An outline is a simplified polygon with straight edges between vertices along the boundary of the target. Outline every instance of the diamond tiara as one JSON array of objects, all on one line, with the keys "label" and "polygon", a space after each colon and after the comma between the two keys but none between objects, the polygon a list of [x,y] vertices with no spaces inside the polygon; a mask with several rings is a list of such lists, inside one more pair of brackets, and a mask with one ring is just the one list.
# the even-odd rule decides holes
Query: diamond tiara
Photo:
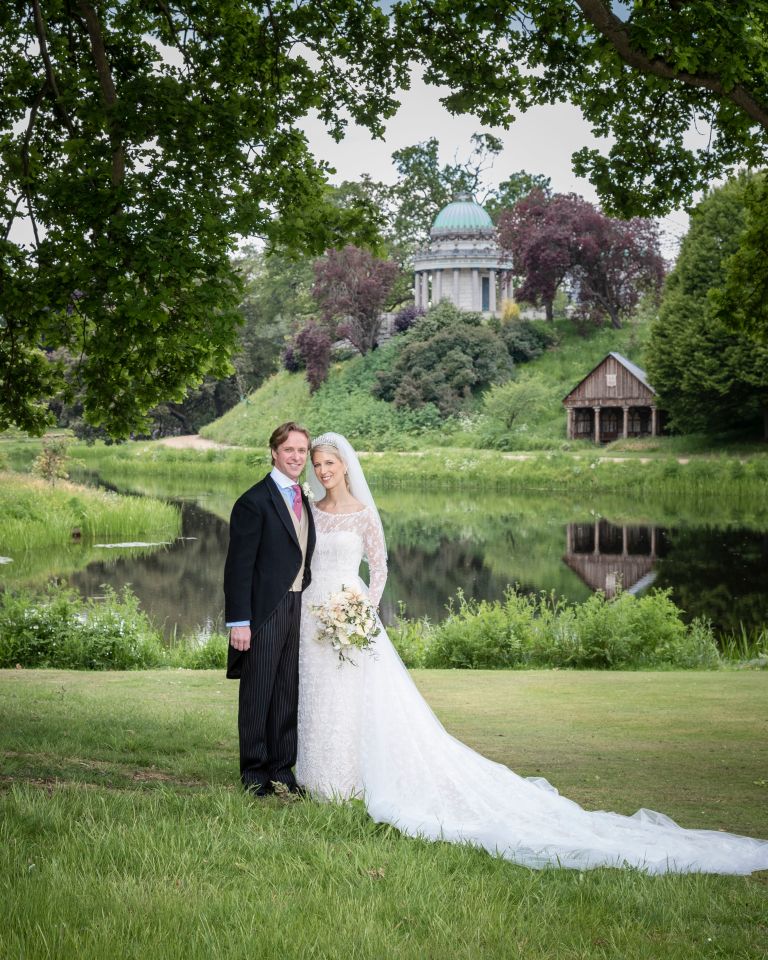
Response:
[{"label": "diamond tiara", "polygon": [[311,448],[313,449],[319,446],[330,446],[337,450],[340,450],[332,434],[324,434],[312,440]]}]

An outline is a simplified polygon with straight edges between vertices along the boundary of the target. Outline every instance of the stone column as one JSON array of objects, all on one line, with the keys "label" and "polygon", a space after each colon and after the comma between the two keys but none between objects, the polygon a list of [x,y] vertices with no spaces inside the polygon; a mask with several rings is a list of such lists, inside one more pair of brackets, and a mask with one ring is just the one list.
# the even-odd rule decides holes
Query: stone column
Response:
[{"label": "stone column", "polygon": [[460,272],[459,268],[453,268],[453,302],[455,306],[459,307],[459,294]]},{"label": "stone column", "polygon": [[422,301],[421,306],[425,311],[429,306],[429,275],[426,270],[422,272]]},{"label": "stone column", "polygon": [[479,268],[472,268],[472,311],[481,311],[480,289],[479,276]]},{"label": "stone column", "polygon": [[435,304],[441,303],[442,297],[442,269],[439,269],[433,272],[434,284],[433,298]]},{"label": "stone column", "polygon": [[496,288],[496,271],[492,269],[489,272],[489,312],[495,316],[497,307]]},{"label": "stone column", "polygon": [[628,420],[629,406],[622,406],[623,414],[623,431],[622,435],[625,440],[628,436]]},{"label": "stone column", "polygon": [[414,277],[414,297],[415,307],[420,310],[421,307],[421,283],[420,272],[416,270]]},{"label": "stone column", "polygon": [[595,443],[600,443],[600,424],[601,408],[597,406],[593,408],[594,412],[594,434],[593,439]]}]

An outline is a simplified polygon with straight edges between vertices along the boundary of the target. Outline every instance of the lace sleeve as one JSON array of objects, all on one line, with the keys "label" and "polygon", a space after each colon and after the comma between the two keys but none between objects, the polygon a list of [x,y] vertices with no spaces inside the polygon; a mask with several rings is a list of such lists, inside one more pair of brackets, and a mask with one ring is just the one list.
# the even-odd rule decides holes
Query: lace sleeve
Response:
[{"label": "lace sleeve", "polygon": [[385,587],[387,576],[387,557],[385,543],[382,528],[377,516],[369,510],[364,511],[362,532],[365,556],[368,560],[370,575],[369,593],[371,601],[374,607],[378,607]]}]

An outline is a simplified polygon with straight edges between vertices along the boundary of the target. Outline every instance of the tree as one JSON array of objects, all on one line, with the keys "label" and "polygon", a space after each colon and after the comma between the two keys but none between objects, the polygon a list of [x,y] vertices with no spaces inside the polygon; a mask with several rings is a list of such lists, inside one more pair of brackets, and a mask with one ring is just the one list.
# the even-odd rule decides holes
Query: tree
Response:
[{"label": "tree", "polygon": [[575,223],[588,204],[574,194],[556,194],[550,198],[541,190],[534,190],[511,209],[500,214],[498,229],[499,243],[511,256],[515,273],[522,281],[515,291],[517,297],[527,302],[544,304],[547,320],[552,322],[554,314],[554,299],[558,289],[565,279],[575,260]]},{"label": "tree", "polygon": [[624,221],[607,217],[593,206],[578,224],[579,231],[574,265],[569,273],[576,290],[576,300],[581,314],[598,323],[607,315],[613,328],[619,329],[625,316],[633,311],[643,293],[649,293],[658,298],[665,274],[665,265],[659,249],[658,229],[653,221],[641,218]]},{"label": "tree", "polygon": [[443,416],[458,414],[477,391],[511,374],[513,365],[502,340],[491,328],[483,323],[482,315],[464,312],[445,301],[432,309],[403,336],[404,344],[392,366],[378,372],[373,394],[400,407],[417,409],[427,404],[434,404]]},{"label": "tree", "polygon": [[737,336],[724,322],[713,305],[713,296],[725,281],[728,258],[738,250],[745,223],[745,200],[748,178],[742,176],[709,194],[692,212],[690,229],[683,241],[677,263],[668,278],[659,316],[652,326],[646,357],[646,367],[650,381],[658,392],[658,404],[667,412],[670,426],[681,433],[702,432],[711,434],[735,429],[756,427],[762,416],[765,435],[768,440],[768,345],[759,345],[745,336]]},{"label": "tree", "polygon": [[233,357],[240,394],[244,396],[256,388],[277,370],[286,339],[296,330],[301,328],[314,313],[316,307],[310,293],[314,277],[312,258],[292,255],[285,251],[274,250],[266,251],[248,247],[232,261],[244,284],[244,294],[238,309],[243,319],[238,335],[238,350]]},{"label": "tree", "polygon": [[[725,4],[696,0],[522,0],[495,5],[475,0],[408,0],[396,9],[400,29],[414,59],[424,64],[426,82],[448,86],[451,92],[442,100],[453,113],[474,113],[484,124],[508,126],[514,118],[511,109],[525,111],[534,105],[568,101],[578,106],[596,136],[612,138],[607,153],[586,147],[573,155],[574,171],[591,179],[606,210],[626,217],[663,213],[689,202],[695,192],[742,164],[758,167],[765,163],[768,140],[768,0],[730,0]],[[689,133],[709,124],[712,135],[691,146]]]},{"label": "tree", "polygon": [[726,327],[751,338],[761,345],[768,343],[768,272],[766,265],[768,254],[768,175],[764,172],[756,176],[748,185],[744,199],[745,225],[736,250],[725,263],[725,276],[722,286],[711,291],[710,295],[716,316]]},{"label": "tree", "polygon": [[326,255],[315,263],[315,281],[312,292],[327,323],[340,322],[337,333],[349,339],[353,346],[363,355],[376,346],[381,314],[398,274],[398,266],[393,262],[377,258],[366,250],[350,245],[338,250],[329,250]]},{"label": "tree", "polygon": [[502,212],[499,221],[499,242],[511,255],[516,273],[522,274],[522,282],[515,292],[520,299],[544,305],[548,319],[552,321],[554,299],[560,285],[567,279],[580,314],[599,324],[607,316],[614,328],[619,328],[624,316],[636,306],[641,294],[648,290],[658,294],[664,275],[664,262],[660,254],[657,228],[652,221],[636,218],[628,222],[607,217],[591,203],[573,194],[555,194],[549,197],[542,190],[535,190],[511,210]]},{"label": "tree", "polygon": [[[15,0],[0,11],[0,53],[4,70],[0,104],[0,286],[0,422],[39,430],[51,419],[44,399],[65,386],[61,369],[47,360],[49,351],[66,347],[78,361],[87,420],[120,435],[141,424],[142,414],[158,401],[177,400],[206,374],[226,376],[236,336],[240,287],[229,261],[233,237],[260,235],[274,244],[319,251],[350,240],[375,241],[366,209],[334,206],[325,184],[326,167],[314,160],[297,122],[310,111],[317,111],[333,135],[340,138],[348,116],[381,135],[384,119],[395,111],[395,84],[406,84],[402,56],[386,16],[374,1],[321,0],[309,5],[280,0],[267,3],[167,0],[139,4],[131,0]],[[29,246],[19,239],[18,218],[26,218],[33,235]]]},{"label": "tree", "polygon": [[500,183],[498,188],[490,192],[482,203],[494,222],[498,223],[500,216],[503,211],[512,209],[518,202],[531,194],[534,190],[540,191],[546,196],[551,195],[551,182],[550,178],[540,174],[531,174],[522,170],[512,174],[505,180]]},{"label": "tree", "polygon": [[439,159],[439,142],[435,137],[394,152],[392,158],[399,175],[398,182],[394,190],[396,206],[393,226],[396,234],[410,250],[428,239],[429,227],[439,211],[459,194],[465,193],[475,197],[481,189],[483,175],[503,148],[501,141],[493,135],[476,133],[471,136],[472,149],[470,155],[462,163],[456,156],[453,163],[441,165]]},{"label": "tree", "polygon": [[296,335],[294,343],[304,362],[306,371],[306,378],[309,384],[310,392],[314,393],[327,378],[330,366],[332,342],[327,330],[312,320]]}]

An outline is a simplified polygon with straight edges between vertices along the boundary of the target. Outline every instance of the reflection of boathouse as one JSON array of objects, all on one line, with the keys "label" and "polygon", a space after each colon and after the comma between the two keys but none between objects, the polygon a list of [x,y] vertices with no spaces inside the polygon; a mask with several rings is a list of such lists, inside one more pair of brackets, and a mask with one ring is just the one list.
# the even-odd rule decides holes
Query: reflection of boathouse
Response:
[{"label": "reflection of boathouse", "polygon": [[568,439],[584,439],[605,444],[619,438],[653,436],[660,432],[659,413],[656,406],[656,393],[649,383],[643,370],[619,354],[611,351],[563,400],[568,416],[567,433]]},{"label": "reflection of boathouse", "polygon": [[613,597],[619,588],[626,592],[635,593],[649,586],[655,578],[653,570],[657,558],[665,553],[666,542],[661,529],[647,525],[616,525],[603,520],[590,523],[570,523],[567,527],[567,548],[563,560],[592,590],[604,592],[607,597]]}]

